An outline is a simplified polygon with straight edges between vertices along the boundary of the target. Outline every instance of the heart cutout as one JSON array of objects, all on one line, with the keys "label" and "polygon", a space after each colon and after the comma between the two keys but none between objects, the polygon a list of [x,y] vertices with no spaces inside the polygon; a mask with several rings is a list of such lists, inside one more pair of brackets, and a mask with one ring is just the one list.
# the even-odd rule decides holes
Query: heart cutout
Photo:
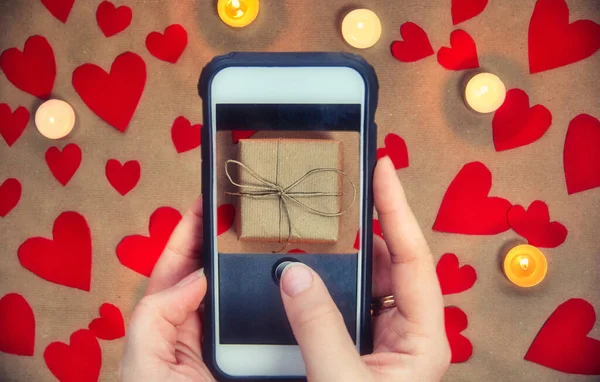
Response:
[{"label": "heart cutout", "polygon": [[33,356],[34,352],[35,336],[35,320],[33,312],[29,304],[24,297],[16,293],[10,293],[3,296],[0,300],[0,352],[11,354],[27,356]]},{"label": "heart cutout", "polygon": [[289,254],[306,254],[307,252],[301,249],[299,249],[295,248],[297,249],[292,249],[287,252]]},{"label": "heart cutout", "polygon": [[105,121],[121,132],[125,132],[134,114],[144,90],[146,79],[146,64],[140,56],[131,52],[125,52],[118,56],[111,65],[110,73],[106,73],[103,69],[93,64],[85,64],[75,69],[72,75],[72,84],[86,105],[96,114]]},{"label": "heart cutout", "polygon": [[394,41],[391,46],[392,56],[398,60],[404,62],[414,62],[435,54],[429,39],[425,31],[418,25],[412,22],[406,22],[400,26],[400,33],[404,41]]},{"label": "heart cutout", "polygon": [[54,17],[63,23],[67,23],[66,22],[73,6],[75,0],[41,0],[42,4],[47,8]]},{"label": "heart cutout", "polygon": [[107,161],[105,169],[106,176],[110,184],[123,196],[132,190],[137,184],[140,178],[141,170],[139,162],[136,160],[131,160],[122,165],[117,159],[111,159]]},{"label": "heart cutout", "polygon": [[57,284],[88,291],[90,291],[92,263],[92,242],[90,230],[84,217],[76,212],[67,211],[59,215],[54,222],[52,232],[53,240],[40,237],[28,238],[18,249],[18,257],[22,266],[43,279]]},{"label": "heart cutout", "polygon": [[437,58],[440,65],[447,69],[455,71],[469,69],[474,69],[479,67],[476,45],[474,41],[468,33],[462,30],[456,30],[451,33],[450,40],[451,48],[443,47],[438,51]]},{"label": "heart cutout", "polygon": [[565,0],[538,0],[530,20],[528,35],[528,50],[530,73],[537,73],[567,65],[577,62],[593,55],[600,47],[600,25],[590,20],[579,20],[569,23],[569,9]]},{"label": "heart cutout", "polygon": [[598,187],[600,187],[600,122],[598,119],[586,114],[580,114],[573,119],[569,124],[564,147],[564,170],[568,194],[572,194]]},{"label": "heart cutout", "polygon": [[459,333],[468,328],[468,317],[460,308],[451,306],[452,307],[445,307],[444,312],[446,333],[449,343],[451,351],[451,363],[459,363],[466,362],[472,355],[473,347],[469,339]]},{"label": "heart cutout", "polygon": [[217,208],[217,236],[218,236],[227,231],[232,227],[235,219],[235,207],[231,204],[223,204]]},{"label": "heart cutout", "polygon": [[475,270],[472,266],[468,265],[459,266],[459,261],[456,255],[452,253],[445,253],[440,259],[436,267],[436,271],[442,292],[443,295],[447,295],[464,292],[473,286],[477,279],[477,275]]},{"label": "heart cutout", "polygon": [[110,37],[119,33],[124,30],[130,25],[132,18],[132,9],[127,6],[121,6],[117,7],[112,3],[108,1],[103,1],[98,7],[96,13],[96,18],[98,25],[105,36],[106,37]]},{"label": "heart cutout", "polygon": [[17,205],[20,200],[22,193],[22,188],[21,184],[17,179],[13,178],[7,178],[0,186],[0,217],[4,217]]},{"label": "heart cutout", "polygon": [[200,146],[201,142],[201,131],[202,125],[200,124],[191,125],[190,121],[181,115],[174,122],[171,129],[171,137],[177,152],[182,153],[193,149]]},{"label": "heart cutout", "polygon": [[0,104],[0,133],[10,148],[22,134],[28,123],[30,118],[30,113],[25,107],[19,106],[13,113],[8,105],[3,103],[4,104]]},{"label": "heart cutout", "polygon": [[[382,238],[383,240],[383,233],[381,228],[380,223],[377,219],[373,219],[372,224],[372,226],[373,234],[378,236]],[[356,235],[355,240],[353,247],[358,250],[360,247],[360,230],[359,230]]]},{"label": "heart cutout", "polygon": [[511,208],[508,214],[508,219],[510,227],[518,234],[528,240],[529,244],[537,247],[554,248],[562,244],[566,239],[568,232],[567,227],[556,221],[550,222],[549,210],[547,204],[540,200],[536,200],[530,204],[526,211],[521,205],[516,205]]},{"label": "heart cutout", "polygon": [[583,299],[572,298],[562,304],[552,313],[539,332],[525,355],[524,359],[558,371],[572,374],[591,375],[600,375],[600,341],[586,336],[593,328],[596,321],[596,316],[593,306]]},{"label": "heart cutout", "polygon": [[42,99],[48,99],[51,95],[56,75],[56,64],[52,48],[48,42],[44,37],[35,35],[29,38],[26,42],[22,52],[16,48],[10,48],[4,51],[0,57],[0,66],[7,78],[13,85],[19,89]]},{"label": "heart cutout", "polygon": [[499,109],[495,112],[492,123],[494,144],[496,151],[502,151],[518,147],[527,145],[541,138],[549,128],[552,122],[552,116],[549,110],[545,107],[541,105],[536,105],[529,108],[529,97],[522,89],[511,89],[507,92],[505,100]]},{"label": "heart cutout", "polygon": [[105,340],[112,340],[124,337],[125,335],[125,327],[122,314],[118,307],[109,303],[103,303],[99,310],[100,318],[95,318],[88,326],[97,338]]},{"label": "heart cutout", "polygon": [[45,158],[47,165],[56,179],[64,186],[68,183],[79,167],[81,162],[82,156],[81,149],[75,143],[70,143],[64,147],[61,152],[57,147],[51,147],[46,151]]},{"label": "heart cutout", "polygon": [[394,165],[395,169],[405,168],[409,166],[408,150],[405,141],[399,136],[395,134],[391,133],[385,136],[384,142],[385,146],[384,148],[378,148],[376,154],[377,160],[378,160],[385,156],[389,156],[392,161]]},{"label": "heart cutout", "polygon": [[232,130],[232,140],[234,144],[236,144],[242,139],[247,139],[254,135],[257,131],[253,130]]},{"label": "heart cutout", "polygon": [[451,10],[453,25],[456,25],[460,23],[470,19],[480,14],[486,7],[488,3],[488,0],[452,0]]},{"label": "heart cutout", "polygon": [[97,339],[91,331],[85,329],[81,329],[73,333],[70,337],[70,345],[60,342],[53,342],[48,345],[44,352],[44,359],[49,369],[56,378],[60,381],[97,382],[99,377],[102,364],[102,354],[100,346]]},{"label": "heart cutout", "polygon": [[510,202],[500,197],[488,197],[492,184],[492,175],[488,168],[481,162],[472,162],[465,165],[453,180],[447,190],[442,201],[438,214],[433,226],[433,230],[441,232],[455,233],[473,235],[491,235],[500,233],[509,229],[507,214],[512,206]]},{"label": "heart cutout", "polygon": [[187,32],[180,24],[174,24],[169,26],[164,30],[164,34],[157,32],[151,32],[146,39],[146,46],[149,52],[155,57],[161,60],[172,63],[176,63],[186,47],[188,40]]},{"label": "heart cutout", "polygon": [[126,236],[121,240],[116,249],[116,253],[119,260],[123,265],[145,276],[149,277],[157,261],[164,249],[171,234],[181,219],[181,215],[179,211],[170,207],[160,207],[155,210],[150,217],[149,226],[149,236],[137,235]]}]

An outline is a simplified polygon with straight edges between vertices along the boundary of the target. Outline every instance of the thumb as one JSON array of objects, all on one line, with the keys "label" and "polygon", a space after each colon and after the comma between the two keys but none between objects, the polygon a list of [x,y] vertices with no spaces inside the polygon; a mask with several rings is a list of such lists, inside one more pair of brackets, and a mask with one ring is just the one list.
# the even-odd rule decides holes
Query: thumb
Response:
[{"label": "thumb", "polygon": [[342,381],[365,380],[366,368],[362,362],[347,330],[340,312],[331,297],[324,283],[317,273],[305,265],[298,263],[291,263],[283,271],[280,284],[281,294],[286,313],[296,339],[300,347],[307,371],[307,379],[313,381]]}]

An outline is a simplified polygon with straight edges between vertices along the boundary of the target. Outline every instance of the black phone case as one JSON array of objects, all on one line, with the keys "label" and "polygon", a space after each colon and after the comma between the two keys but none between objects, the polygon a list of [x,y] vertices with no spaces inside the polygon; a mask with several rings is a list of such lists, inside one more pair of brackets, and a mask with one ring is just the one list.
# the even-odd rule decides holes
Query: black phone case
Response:
[{"label": "black phone case", "polygon": [[228,67],[350,67],[362,75],[366,85],[366,94],[364,120],[366,131],[364,138],[364,145],[366,152],[362,159],[367,176],[362,192],[364,197],[362,230],[360,240],[364,254],[362,261],[363,277],[361,290],[359,292],[362,303],[360,334],[360,354],[369,354],[372,350],[371,316],[370,312],[371,296],[372,239],[373,202],[372,181],[376,160],[377,130],[374,118],[378,100],[378,81],[374,69],[360,56],[353,54],[340,52],[296,53],[291,52],[279,53],[242,53],[234,52],[226,55],[215,57],[203,68],[197,88],[203,104],[203,121],[201,153],[202,159],[202,188],[204,211],[204,241],[203,248],[205,273],[208,280],[208,290],[205,300],[203,351],[204,360],[215,377],[220,381],[257,380],[271,380],[300,381],[306,379],[290,376],[270,377],[266,376],[234,377],[224,373],[217,365],[215,354],[215,324],[213,314],[213,306],[214,296],[218,291],[211,287],[214,268],[212,256],[215,244],[212,239],[214,234],[211,217],[215,213],[212,202],[214,196],[210,182],[211,171],[214,167],[211,153],[215,149],[213,145],[211,99],[210,89],[213,78],[219,71]]}]

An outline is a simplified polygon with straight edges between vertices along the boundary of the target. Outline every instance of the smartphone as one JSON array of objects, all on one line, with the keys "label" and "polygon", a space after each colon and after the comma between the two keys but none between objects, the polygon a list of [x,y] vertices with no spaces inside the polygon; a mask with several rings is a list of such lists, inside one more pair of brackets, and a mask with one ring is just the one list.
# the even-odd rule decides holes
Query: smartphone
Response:
[{"label": "smartphone", "polygon": [[[278,266],[285,261],[299,261],[313,268],[324,281],[342,314],[349,334],[362,354],[370,352],[372,346],[370,312],[371,290],[372,222],[373,211],[372,180],[376,159],[376,127],[374,119],[378,93],[378,82],[373,68],[359,56],[345,53],[233,53],[213,59],[202,71],[198,88],[203,104],[202,155],[202,188],[204,207],[204,263],[208,284],[205,306],[203,349],[204,360],[218,380],[236,380],[303,379],[306,373],[302,357],[285,314],[275,273]],[[295,237],[293,233],[316,218],[306,211],[289,212],[288,235],[281,235],[282,208],[279,200],[266,200],[254,211],[235,185],[244,169],[239,167],[228,175],[226,169],[233,159],[260,168],[273,166],[264,149],[259,148],[251,155],[250,147],[284,141],[292,146],[277,146],[277,169],[280,180],[310,162],[338,164],[345,177],[337,175],[340,204],[350,205],[344,214],[321,222],[330,228]],[[262,240],[248,233],[257,227],[259,232],[274,224],[280,232],[278,240]],[[279,216],[268,215],[266,210],[277,208]],[[315,180],[310,187],[321,187],[323,182]],[[305,149],[312,153],[302,158]]]}]

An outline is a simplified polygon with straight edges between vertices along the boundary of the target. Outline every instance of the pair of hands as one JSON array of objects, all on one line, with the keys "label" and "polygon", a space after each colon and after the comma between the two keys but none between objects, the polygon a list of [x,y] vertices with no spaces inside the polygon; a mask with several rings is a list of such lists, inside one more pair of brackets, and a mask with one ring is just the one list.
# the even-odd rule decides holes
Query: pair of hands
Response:
[{"label": "pair of hands", "polygon": [[[375,204],[385,240],[374,237],[373,274],[373,296],[394,295],[397,307],[384,310],[373,319],[374,350],[372,354],[360,356],[347,331],[340,313],[318,274],[302,264],[286,267],[281,278],[281,295],[287,316],[302,352],[309,381],[393,381],[408,380],[431,381],[440,379],[449,366],[450,352],[444,328],[444,306],[432,256],[419,226],[407,202],[400,182],[389,158],[385,156],[377,165],[374,177]],[[202,204],[199,198],[185,215],[174,231],[150,278],[145,295],[134,310],[127,335],[125,349],[120,368],[120,380],[125,381],[211,381],[215,380],[203,361],[201,351],[202,325],[200,305],[207,291],[207,282],[202,270],[198,270],[201,259],[202,239]]]}]

